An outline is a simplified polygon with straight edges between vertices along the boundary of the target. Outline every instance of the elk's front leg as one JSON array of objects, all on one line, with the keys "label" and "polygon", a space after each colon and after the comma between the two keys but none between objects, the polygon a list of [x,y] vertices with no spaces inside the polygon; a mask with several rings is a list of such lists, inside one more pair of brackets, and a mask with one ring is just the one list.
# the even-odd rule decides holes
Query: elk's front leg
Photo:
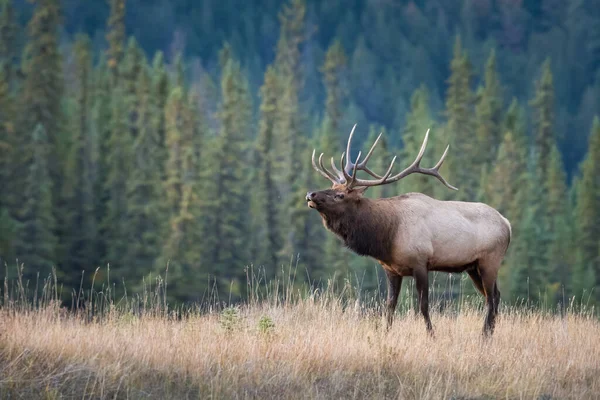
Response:
[{"label": "elk's front leg", "polygon": [[433,330],[428,310],[428,272],[426,268],[419,267],[414,269],[413,276],[415,280],[417,292],[419,306],[426,323],[426,327],[429,334],[433,335]]},{"label": "elk's front leg", "polygon": [[396,308],[398,298],[401,288],[402,276],[396,274],[392,272],[386,270],[387,280],[388,284],[387,295],[387,306],[386,310],[387,324],[387,330],[392,326],[394,313]]}]

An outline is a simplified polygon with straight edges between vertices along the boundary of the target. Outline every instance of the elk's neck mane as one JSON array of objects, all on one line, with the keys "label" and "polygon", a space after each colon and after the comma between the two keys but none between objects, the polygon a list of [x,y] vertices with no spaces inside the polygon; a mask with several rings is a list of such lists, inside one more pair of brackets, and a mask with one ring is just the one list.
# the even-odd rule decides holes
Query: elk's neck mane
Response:
[{"label": "elk's neck mane", "polygon": [[380,202],[362,198],[355,205],[354,209],[342,214],[330,215],[322,214],[325,226],[340,237],[348,248],[360,255],[372,257],[383,262],[390,262],[392,249],[399,222],[398,217],[391,208],[385,206]]}]

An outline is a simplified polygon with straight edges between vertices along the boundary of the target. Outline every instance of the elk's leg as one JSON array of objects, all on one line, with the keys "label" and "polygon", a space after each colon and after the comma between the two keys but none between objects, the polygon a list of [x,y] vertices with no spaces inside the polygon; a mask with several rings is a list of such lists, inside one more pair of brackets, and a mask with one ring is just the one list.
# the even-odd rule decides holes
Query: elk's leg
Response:
[{"label": "elk's leg", "polygon": [[387,293],[387,306],[386,310],[387,324],[387,330],[392,326],[394,313],[396,308],[398,297],[401,289],[402,277],[386,270],[387,280],[388,284]]},{"label": "elk's leg", "polygon": [[498,286],[497,281],[494,286],[494,312],[496,316],[498,313],[499,306],[500,302],[500,291],[498,290]]},{"label": "elk's leg", "polygon": [[497,269],[492,267],[487,267],[483,266],[479,271],[482,278],[482,281],[485,292],[487,307],[487,314],[484,325],[483,331],[484,335],[492,335],[495,327],[495,319],[497,314],[500,296],[496,283],[497,273],[496,274]]},{"label": "elk's leg", "polygon": [[415,280],[417,292],[418,302],[421,312],[425,320],[426,326],[428,333],[433,334],[433,330],[431,322],[429,315],[428,304],[428,272],[426,268],[415,268],[413,274]]},{"label": "elk's leg", "polygon": [[475,287],[484,297],[486,296],[482,281],[482,279],[477,268],[473,268],[466,271],[472,280]]}]

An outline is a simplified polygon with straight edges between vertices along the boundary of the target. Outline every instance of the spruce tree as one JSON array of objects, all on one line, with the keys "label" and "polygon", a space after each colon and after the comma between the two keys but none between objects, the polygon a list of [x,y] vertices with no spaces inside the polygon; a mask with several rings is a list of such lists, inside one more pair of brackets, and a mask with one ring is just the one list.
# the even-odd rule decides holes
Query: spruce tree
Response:
[{"label": "spruce tree", "polygon": [[[59,0],[34,0],[35,7],[27,28],[29,39],[24,51],[23,63],[23,69],[25,76],[21,93],[20,110],[21,119],[18,123],[20,134],[25,137],[42,125],[48,138],[48,166],[52,182],[53,194],[53,201],[58,202],[60,187],[62,181],[60,160],[65,159],[65,138],[60,136],[63,123],[62,114],[63,81],[61,55],[59,49],[59,29],[61,21]],[[26,169],[33,152],[26,141],[21,149],[21,167]]]},{"label": "spruce tree", "polygon": [[277,110],[278,83],[275,69],[271,65],[265,74],[264,84],[261,88],[261,97],[259,130],[256,153],[257,186],[256,190],[252,190],[256,206],[255,227],[256,231],[252,235],[258,237],[257,244],[259,248],[256,255],[260,264],[264,263],[266,273],[270,278],[274,278],[279,264],[278,255],[282,245],[280,227],[279,207],[265,207],[265,199],[277,199],[279,195],[274,180],[275,171],[274,164],[274,145]]},{"label": "spruce tree", "polygon": [[112,82],[113,87],[118,81],[120,67],[125,51],[124,47],[126,35],[125,28],[126,0],[110,0],[110,15],[107,24],[107,33],[106,38],[109,45],[107,52],[108,57],[107,62],[108,67],[111,72]]},{"label": "spruce tree", "polygon": [[165,110],[166,136],[165,143],[167,147],[168,156],[165,168],[165,174],[166,178],[164,186],[169,215],[177,215],[179,205],[181,204],[183,167],[183,154],[185,149],[185,145],[189,143],[189,138],[185,136],[185,132],[183,124],[185,112],[185,103],[182,88],[176,86],[172,91],[168,98]]},{"label": "spruce tree", "polygon": [[547,195],[547,227],[549,235],[548,258],[550,274],[549,296],[559,299],[569,283],[570,268],[576,260],[571,256],[571,250],[575,244],[572,238],[570,211],[566,175],[560,153],[556,145],[552,145],[547,174],[548,179],[545,183],[545,188]]},{"label": "spruce tree", "polygon": [[117,267],[121,274],[128,266],[123,264],[123,258],[127,253],[129,237],[128,233],[127,210],[127,184],[131,170],[132,139],[128,127],[127,110],[125,106],[123,86],[118,86],[113,89],[111,100],[111,120],[110,135],[107,145],[107,155],[106,159],[108,171],[104,184],[107,197],[102,224],[102,235],[105,239],[105,262]]},{"label": "spruce tree", "polygon": [[69,227],[67,237],[67,259],[63,270],[67,271],[67,285],[75,287],[79,281],[83,270],[91,271],[96,267],[97,257],[96,241],[97,237],[97,223],[95,213],[95,175],[97,156],[91,129],[91,103],[92,99],[91,84],[92,64],[90,42],[88,36],[79,36],[76,41],[74,50],[76,61],[75,77],[77,85],[74,112],[71,118],[71,146],[68,160],[65,170],[65,182],[63,191],[66,201],[66,215],[65,220]]},{"label": "spruce tree", "polygon": [[139,74],[138,83],[138,95],[139,103],[137,125],[138,134],[133,143],[131,176],[127,183],[127,197],[128,247],[124,262],[128,267],[127,271],[129,284],[137,284],[141,277],[152,270],[159,255],[164,231],[165,215],[165,210],[162,204],[162,187],[161,183],[162,167],[157,161],[160,150],[156,119],[160,116],[160,112],[152,95],[151,79],[148,71],[145,67]]},{"label": "spruce tree", "polygon": [[203,259],[223,289],[230,285],[231,295],[240,296],[242,289],[242,282],[245,278],[244,268],[248,263],[248,249],[245,242],[247,233],[248,191],[247,182],[244,176],[248,172],[247,143],[251,128],[248,84],[237,61],[230,59],[225,66],[221,81],[222,102],[219,117],[222,128],[213,143],[214,149],[205,157],[210,161],[202,180],[215,182],[202,190],[204,211],[208,217],[203,219],[203,229],[205,240],[202,244]]},{"label": "spruce tree", "polygon": [[539,172],[542,181],[547,181],[547,174],[552,146],[555,140],[554,124],[555,118],[554,91],[553,77],[549,58],[543,64],[540,78],[536,83],[536,90],[535,95],[530,104],[533,108],[534,140],[534,150],[537,155]]},{"label": "spruce tree", "polygon": [[[477,186],[480,170],[472,164],[477,149],[474,145],[474,139],[473,104],[474,96],[471,89],[471,82],[473,74],[471,65],[466,53],[463,49],[460,37],[457,37],[454,47],[454,55],[450,65],[451,73],[448,83],[448,88],[446,96],[446,111],[447,123],[445,131],[453,153],[461,155],[461,158],[455,157],[448,160],[449,173],[447,177],[462,189],[455,194],[459,200],[474,200],[477,193]],[[447,191],[447,196],[451,195]]]},{"label": "spruce tree", "polygon": [[[410,111],[406,118],[406,124],[402,133],[403,148],[401,152],[400,163],[402,165],[398,170],[407,166],[416,158],[424,139],[427,130],[430,130],[429,140],[427,149],[422,161],[421,165],[428,168],[432,166],[438,161],[433,159],[440,155],[434,154],[439,147],[436,144],[441,142],[442,136],[442,132],[437,130],[429,108],[429,95],[426,87],[422,85],[415,91],[411,97],[411,106]],[[429,176],[418,174],[408,177],[401,183],[403,192],[420,192],[433,197],[436,185],[436,181]],[[385,166],[383,171],[387,170],[387,166]]]},{"label": "spruce tree", "polygon": [[476,156],[475,163],[475,167],[480,167],[491,162],[494,158],[499,144],[501,140],[500,128],[502,113],[502,99],[501,88],[496,70],[496,57],[495,52],[493,49],[485,66],[484,85],[479,88],[477,95],[477,102],[475,106],[475,134],[477,141],[477,151],[473,154]]},{"label": "spruce tree", "polygon": [[[27,170],[24,193],[25,201],[23,205],[17,240],[15,244],[17,256],[20,262],[26,266],[24,275],[27,280],[33,281],[37,273],[43,280],[49,275],[55,262],[55,252],[57,241],[54,231],[55,221],[52,211],[52,194],[48,163],[48,156],[49,142],[43,125],[37,124],[32,136],[32,158]],[[30,288],[35,283],[30,282]]]},{"label": "spruce tree", "polygon": [[164,165],[166,158],[166,148],[165,141],[166,133],[165,110],[169,93],[169,81],[164,62],[164,58],[162,52],[157,52],[154,57],[152,65],[152,95],[155,100],[157,112],[158,114],[154,120],[157,125],[155,128],[158,135],[159,151],[158,158],[156,162],[161,165]]},{"label": "spruce tree", "polygon": [[588,152],[580,167],[581,176],[576,186],[575,226],[577,227],[577,247],[578,257],[576,269],[573,278],[573,294],[580,297],[584,290],[588,290],[598,285],[600,278],[600,262],[598,258],[600,251],[598,240],[600,236],[600,198],[600,176],[598,172],[600,165],[600,119],[595,117],[589,138]]}]

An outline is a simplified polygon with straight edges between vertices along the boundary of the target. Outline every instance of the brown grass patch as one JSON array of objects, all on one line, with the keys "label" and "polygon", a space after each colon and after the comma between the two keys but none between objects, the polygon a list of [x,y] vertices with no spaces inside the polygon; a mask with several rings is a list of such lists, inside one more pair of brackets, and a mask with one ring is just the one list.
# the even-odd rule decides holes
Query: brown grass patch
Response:
[{"label": "brown grass patch", "polygon": [[432,314],[436,339],[427,337],[422,319],[414,317],[411,312],[397,318],[390,332],[381,329],[381,319],[373,314],[342,308],[339,302],[327,302],[308,298],[291,305],[256,304],[225,313],[192,313],[183,318],[148,316],[138,317],[130,313],[113,312],[100,322],[86,322],[82,318],[66,317],[55,307],[19,312],[0,310],[0,398],[372,398],[435,399],[481,398],[572,399],[600,398],[600,323],[593,316],[571,313],[563,317],[509,309],[503,309],[492,340],[482,339],[483,314],[471,308],[457,313]]}]

